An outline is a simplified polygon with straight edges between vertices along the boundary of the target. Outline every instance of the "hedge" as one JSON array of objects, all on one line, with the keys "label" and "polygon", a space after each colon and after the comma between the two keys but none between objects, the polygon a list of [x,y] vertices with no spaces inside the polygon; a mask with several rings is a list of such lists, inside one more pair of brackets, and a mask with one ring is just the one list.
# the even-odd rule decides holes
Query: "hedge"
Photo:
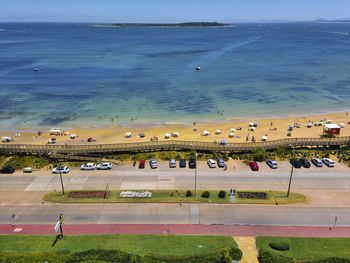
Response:
[{"label": "hedge", "polygon": [[[260,263],[290,263],[295,262],[293,259],[285,257],[276,253],[270,252],[266,250],[261,248],[259,251],[258,259]],[[304,260],[301,262],[308,263],[350,263],[350,259],[345,259],[341,258],[331,257],[332,258],[328,258],[320,260],[312,260],[306,261],[308,260]]]},{"label": "hedge", "polygon": [[289,250],[290,247],[288,243],[284,242],[270,242],[269,245],[271,248],[279,251],[285,251]]},{"label": "hedge", "polygon": [[228,263],[234,260],[240,260],[242,256],[242,252],[237,248],[225,247],[211,252],[188,256],[168,256],[146,255],[142,256],[130,254],[120,250],[106,250],[102,249],[96,250],[91,250],[69,253],[70,252],[60,253],[53,253],[37,254],[23,255],[0,253],[0,263],[27,263],[31,262],[38,263],[42,263],[46,261],[50,263],[74,263],[78,262],[93,263],[104,263],[108,262],[119,263],[190,263]]}]

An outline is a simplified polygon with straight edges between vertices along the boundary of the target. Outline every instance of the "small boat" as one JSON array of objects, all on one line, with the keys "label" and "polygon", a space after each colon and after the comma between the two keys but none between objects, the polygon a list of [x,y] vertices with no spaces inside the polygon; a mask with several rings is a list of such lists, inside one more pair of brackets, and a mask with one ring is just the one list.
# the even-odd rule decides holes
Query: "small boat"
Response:
[{"label": "small boat", "polygon": [[34,71],[37,72],[38,70],[38,68],[34,68]]},{"label": "small boat", "polygon": [[195,70],[196,69],[198,71],[201,69],[200,66],[196,66]]}]

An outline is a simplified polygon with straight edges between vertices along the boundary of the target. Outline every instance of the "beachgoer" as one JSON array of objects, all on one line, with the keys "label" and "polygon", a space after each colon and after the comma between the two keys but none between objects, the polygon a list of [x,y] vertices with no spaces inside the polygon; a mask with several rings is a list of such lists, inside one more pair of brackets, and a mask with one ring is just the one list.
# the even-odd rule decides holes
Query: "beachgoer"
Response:
[{"label": "beachgoer", "polygon": [[271,122],[271,126],[273,126],[273,122]]}]

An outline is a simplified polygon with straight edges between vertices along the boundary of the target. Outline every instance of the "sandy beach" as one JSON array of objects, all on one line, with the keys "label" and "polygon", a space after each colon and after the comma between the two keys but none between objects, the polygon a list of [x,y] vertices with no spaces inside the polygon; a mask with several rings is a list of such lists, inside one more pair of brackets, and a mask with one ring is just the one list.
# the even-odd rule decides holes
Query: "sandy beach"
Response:
[{"label": "sandy beach", "polygon": [[[310,122],[314,124],[322,120],[332,120],[332,123],[344,123],[345,127],[341,129],[340,136],[350,136],[350,116],[345,112],[314,116],[294,117],[272,119],[244,120],[231,119],[223,123],[199,123],[189,125],[179,124],[168,124],[153,126],[127,127],[113,126],[97,128],[86,127],[78,128],[60,128],[62,132],[69,132],[69,135],[54,136],[49,134],[49,128],[43,129],[16,129],[16,131],[10,130],[0,132],[1,137],[8,136],[14,139],[11,143],[46,144],[51,138],[55,137],[57,144],[63,143],[66,144],[101,144],[114,143],[141,142],[150,141],[151,138],[157,137],[159,141],[170,140],[197,141],[210,142],[219,141],[224,138],[228,143],[241,142],[245,142],[248,134],[250,142],[253,135],[256,141],[261,141],[263,136],[267,136],[268,141],[285,138],[318,137],[322,135],[322,126],[313,126],[309,129],[306,125]],[[290,136],[287,137],[289,125],[293,125],[296,123],[302,124],[300,128],[294,128]],[[164,135],[173,133],[178,132],[180,136],[166,139]],[[248,123],[257,123],[256,131],[251,131]],[[233,138],[228,137],[231,129],[235,129]],[[127,132],[131,132],[132,136],[129,138],[124,137]],[[95,138],[96,142],[88,142],[87,138]],[[208,131],[211,135],[203,136],[203,131]],[[139,133],[145,133],[145,138],[139,138]],[[78,136],[74,139],[70,138],[71,133]],[[38,136],[38,130],[42,130],[42,134]],[[220,130],[222,134],[216,134],[216,130]],[[241,130],[236,129],[242,126]],[[197,131],[193,131],[196,126]]]}]

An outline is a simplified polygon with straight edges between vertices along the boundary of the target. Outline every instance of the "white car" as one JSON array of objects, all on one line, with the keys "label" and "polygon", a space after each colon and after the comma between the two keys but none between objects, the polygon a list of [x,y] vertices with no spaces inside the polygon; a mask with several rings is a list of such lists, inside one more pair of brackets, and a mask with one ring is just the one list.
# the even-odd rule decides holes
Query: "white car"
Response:
[{"label": "white car", "polygon": [[169,167],[172,168],[176,168],[176,160],[175,159],[171,159],[169,163]]},{"label": "white car", "polygon": [[96,169],[96,165],[93,163],[86,163],[88,164],[83,164],[80,169],[83,170],[94,170]]},{"label": "white car", "polygon": [[61,167],[57,167],[52,170],[52,173],[56,174],[61,173],[69,173],[70,170],[68,166],[59,166]]},{"label": "white car", "polygon": [[105,163],[101,163],[97,165],[97,170],[108,170],[112,169],[112,164],[109,162],[103,162]]},{"label": "white car", "polygon": [[33,169],[31,167],[27,167],[23,169],[23,172],[26,173],[32,173]]},{"label": "white car", "polygon": [[328,166],[329,167],[334,167],[334,161],[328,158],[323,158],[322,160],[324,164]]},{"label": "white car", "polygon": [[209,159],[207,162],[209,167],[212,168],[216,168],[216,163],[213,159]]}]

